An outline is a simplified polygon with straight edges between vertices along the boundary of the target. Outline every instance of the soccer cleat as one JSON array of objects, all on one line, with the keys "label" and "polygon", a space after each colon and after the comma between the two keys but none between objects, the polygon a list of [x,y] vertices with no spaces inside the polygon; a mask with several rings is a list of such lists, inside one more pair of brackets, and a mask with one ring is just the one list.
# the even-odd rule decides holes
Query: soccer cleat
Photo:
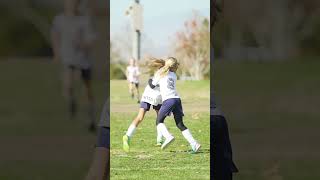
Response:
[{"label": "soccer cleat", "polygon": [[162,151],[163,150],[174,141],[174,137],[172,136],[166,139],[165,140],[161,146]]},{"label": "soccer cleat", "polygon": [[156,146],[161,146],[164,142],[164,140],[162,139],[159,141],[157,141]]},{"label": "soccer cleat", "polygon": [[130,138],[126,135],[124,135],[123,138],[123,149],[125,152],[129,152],[130,148],[129,143],[130,145]]},{"label": "soccer cleat", "polygon": [[190,153],[197,153],[199,150],[201,146],[199,143],[196,143],[190,146],[192,147],[192,152]]}]

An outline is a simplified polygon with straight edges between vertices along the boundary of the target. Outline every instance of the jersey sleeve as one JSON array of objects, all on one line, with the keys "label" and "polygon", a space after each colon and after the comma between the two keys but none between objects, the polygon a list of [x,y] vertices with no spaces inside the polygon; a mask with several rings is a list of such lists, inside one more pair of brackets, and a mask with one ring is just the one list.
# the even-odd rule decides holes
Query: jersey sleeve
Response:
[{"label": "jersey sleeve", "polygon": [[155,86],[159,85],[160,80],[160,76],[159,72],[156,72],[152,80],[152,84]]}]

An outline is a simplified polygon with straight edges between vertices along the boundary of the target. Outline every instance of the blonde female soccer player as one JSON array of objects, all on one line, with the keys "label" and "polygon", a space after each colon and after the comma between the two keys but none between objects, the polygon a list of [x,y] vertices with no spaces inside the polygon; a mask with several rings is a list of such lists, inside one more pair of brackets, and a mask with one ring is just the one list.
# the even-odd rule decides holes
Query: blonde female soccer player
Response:
[{"label": "blonde female soccer player", "polygon": [[129,87],[129,95],[130,93],[132,100],[136,96],[138,103],[140,103],[139,98],[140,98],[139,91],[139,77],[140,73],[139,68],[137,64],[137,61],[133,58],[131,58],[129,62],[129,64],[126,69],[126,75]]},{"label": "blonde female soccer player", "polygon": [[95,40],[95,34],[92,29],[89,17],[81,15],[79,10],[80,0],[65,0],[64,9],[64,13],[57,15],[54,19],[51,32],[54,57],[54,61],[60,61],[62,65],[62,70],[64,90],[64,94],[67,100],[69,108],[70,117],[73,118],[77,111],[77,105],[74,90],[75,71],[80,71],[82,79],[86,89],[87,98],[89,103],[88,108],[89,117],[90,119],[89,130],[95,130],[95,108],[94,97],[91,83],[92,79],[92,62],[89,53]]},{"label": "blonde female soccer player", "polygon": [[[123,137],[123,147],[124,151],[128,152],[130,148],[130,139],[132,138],[133,134],[140,123],[142,122],[147,111],[149,111],[151,106],[153,106],[153,109],[156,111],[157,115],[162,103],[160,91],[159,87],[154,87],[153,89],[148,85],[147,85],[142,95],[139,112],[135,119],[133,120],[128,129],[126,133]],[[152,71],[157,70],[161,67],[165,66],[164,65],[164,60],[152,58],[150,63],[148,67],[152,69]],[[157,146],[161,146],[162,140],[162,135],[158,130],[157,132]]]},{"label": "blonde female soccer player", "polygon": [[148,81],[151,88],[156,88],[159,84],[160,88],[160,93],[162,97],[162,105],[159,111],[156,122],[158,131],[166,138],[160,149],[165,149],[168,145],[174,141],[173,135],[169,132],[164,123],[165,118],[171,113],[173,113],[176,125],[181,131],[183,136],[189,143],[192,149],[192,152],[196,153],[200,149],[201,145],[194,139],[189,129],[184,125],[183,120],[184,115],[183,111],[180,97],[176,89],[176,83],[177,79],[176,72],[179,66],[177,59],[173,57],[169,57],[165,62],[164,66],[156,73],[152,81]]}]

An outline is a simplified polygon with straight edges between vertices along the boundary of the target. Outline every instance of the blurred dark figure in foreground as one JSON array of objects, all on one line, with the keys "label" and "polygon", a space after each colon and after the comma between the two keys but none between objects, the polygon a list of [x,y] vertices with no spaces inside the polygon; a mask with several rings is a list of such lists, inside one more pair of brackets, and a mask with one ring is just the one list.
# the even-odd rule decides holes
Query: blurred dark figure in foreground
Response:
[{"label": "blurred dark figure in foreground", "polygon": [[98,70],[97,76],[105,82],[106,86],[103,91],[107,97],[107,100],[105,101],[101,115],[100,121],[98,125],[98,129],[96,146],[94,150],[93,159],[88,173],[85,180],[110,180],[110,103],[109,99],[110,93],[110,69],[109,52],[110,46],[107,46],[110,44],[108,39],[109,35],[110,26],[109,25],[110,16],[109,12],[110,6],[109,1],[101,0],[89,0],[88,3],[89,13],[92,21],[95,32],[97,32],[97,38],[94,45],[93,52],[94,56],[97,61],[95,69]]},{"label": "blurred dark figure in foreground", "polygon": [[[231,180],[234,172],[239,172],[233,161],[232,156],[232,148],[229,136],[228,125],[226,120],[224,116],[221,112],[216,106],[215,101],[213,85],[213,77],[211,77],[211,88],[210,86],[211,92],[210,107],[211,111],[210,122],[210,142],[211,140],[210,149],[211,153],[210,166],[210,172],[212,180]],[[213,43],[213,28],[218,16],[220,9],[217,5],[216,0],[212,0],[211,3],[211,58],[211,64],[213,65],[214,56]],[[213,71],[211,71],[211,75],[213,76]]]},{"label": "blurred dark figure in foreground", "polygon": [[211,125],[211,130],[210,134],[211,138],[211,157],[214,159],[211,159],[211,173],[214,180],[231,180],[232,178],[232,174],[238,172],[238,170],[232,159],[232,148],[229,136],[228,126],[227,122],[225,118],[222,114],[218,112],[217,108],[214,107],[211,113],[211,117],[210,118],[211,122],[210,127]]},{"label": "blurred dark figure in foreground", "polygon": [[75,95],[75,90],[74,83],[76,71],[80,71],[82,80],[85,86],[88,100],[88,111],[90,120],[89,129],[90,131],[94,131],[96,126],[95,123],[95,104],[92,86],[92,62],[89,54],[95,40],[95,34],[92,29],[89,16],[81,15],[80,8],[80,0],[66,0],[64,6],[64,13],[56,16],[53,23],[52,32],[52,42],[54,54],[54,61],[60,61],[62,65],[62,74],[64,89],[64,95],[67,100],[69,108],[70,117],[73,119],[77,112],[77,103]]},{"label": "blurred dark figure in foreground", "polygon": [[86,180],[104,180],[109,179],[110,171],[110,126],[109,105],[109,101],[107,100],[104,105],[101,115],[101,117],[99,125],[97,139],[97,143],[95,148],[93,160],[88,174],[86,178]]}]

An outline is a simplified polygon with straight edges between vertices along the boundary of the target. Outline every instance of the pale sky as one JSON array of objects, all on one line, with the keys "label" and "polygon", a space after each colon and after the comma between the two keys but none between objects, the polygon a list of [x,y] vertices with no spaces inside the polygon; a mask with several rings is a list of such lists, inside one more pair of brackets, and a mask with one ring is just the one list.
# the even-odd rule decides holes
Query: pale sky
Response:
[{"label": "pale sky", "polygon": [[[175,33],[183,28],[185,21],[192,17],[192,12],[197,11],[201,15],[210,18],[210,0],[140,0],[140,3],[143,7],[144,23],[143,36],[147,37],[148,41],[143,44],[142,45],[147,52],[142,52],[142,54],[151,54],[157,56],[167,56],[171,52],[169,43],[173,41],[169,37],[173,37]],[[110,30],[111,40],[115,35],[119,36],[119,32],[130,22],[128,17],[124,15],[126,10],[135,0],[110,0],[110,26],[111,24]]]}]

